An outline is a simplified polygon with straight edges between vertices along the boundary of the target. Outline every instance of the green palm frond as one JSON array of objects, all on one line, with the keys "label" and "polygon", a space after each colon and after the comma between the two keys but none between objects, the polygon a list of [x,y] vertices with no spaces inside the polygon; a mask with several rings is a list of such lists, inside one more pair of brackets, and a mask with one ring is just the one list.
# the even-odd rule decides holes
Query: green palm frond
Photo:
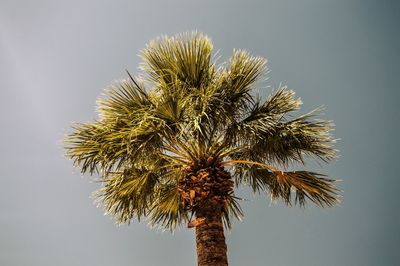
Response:
[{"label": "green palm frond", "polygon": [[235,50],[233,55],[229,62],[228,66],[220,69],[215,84],[216,89],[214,94],[209,101],[208,106],[208,111],[209,117],[214,118],[214,124],[219,128],[223,128],[228,124],[234,123],[238,119],[242,117],[245,112],[249,110],[255,101],[253,97],[250,93],[257,81],[265,74],[267,61],[260,57],[254,57],[245,51]]},{"label": "green palm frond", "polygon": [[75,166],[81,166],[81,172],[84,173],[89,172],[90,174],[99,173],[99,169],[103,168],[108,168],[118,161],[119,157],[115,153],[121,150],[114,150],[111,143],[106,140],[107,136],[107,129],[98,122],[92,123],[80,124],[73,126],[74,132],[69,135],[65,142],[67,150],[66,155],[72,159]]},{"label": "green palm frond", "polygon": [[142,52],[142,57],[143,61],[142,68],[152,81],[156,84],[164,83],[168,85],[176,78],[185,83],[190,88],[199,88],[208,84],[212,79],[215,73],[213,65],[211,65],[212,42],[205,36],[196,32],[192,32],[172,37],[162,37],[154,41],[150,42]]},{"label": "green palm frond", "polygon": [[307,199],[322,207],[331,207],[339,203],[339,197],[341,190],[335,188],[334,184],[336,180],[328,179],[325,175],[313,172],[305,171],[280,171],[257,167],[255,165],[249,166],[237,166],[235,174],[237,184],[245,184],[251,187],[254,192],[270,192],[272,200],[281,199],[288,205],[297,204],[304,207]]},{"label": "green palm frond", "polygon": [[225,135],[227,143],[237,143],[245,141],[248,139],[258,138],[260,134],[274,134],[274,130],[277,124],[284,119],[284,115],[298,109],[301,104],[301,99],[294,99],[294,91],[287,89],[287,86],[280,86],[274,93],[269,96],[267,100],[263,103],[258,98],[253,104],[253,105],[247,114],[239,121],[235,121],[226,129],[227,131]]},{"label": "green palm frond", "polygon": [[[230,95],[226,95],[231,98],[232,103],[240,99],[244,96],[251,96],[248,95],[256,81],[258,81],[265,73],[267,60],[263,58],[259,57],[255,57],[251,56],[248,52],[240,50],[235,50],[230,62],[227,72],[225,80],[228,84]],[[248,100],[252,101],[252,97],[249,97]]]},{"label": "green palm frond", "polygon": [[105,119],[125,119],[127,120],[138,119],[137,112],[145,112],[152,107],[152,103],[150,99],[150,95],[145,92],[143,83],[136,81],[133,84],[133,79],[131,80],[122,80],[117,83],[106,90],[102,97],[97,100],[98,110],[100,118]]},{"label": "green palm frond", "polygon": [[106,214],[112,214],[117,219],[117,223],[121,224],[129,221],[134,217],[140,220],[141,217],[147,215],[150,209],[152,201],[154,200],[156,186],[160,178],[156,173],[147,169],[138,169],[132,168],[130,169],[126,169],[122,172],[111,173],[107,175],[107,178],[103,179],[104,186],[93,195],[103,204]]},{"label": "green palm frond", "polygon": [[[263,105],[260,106],[258,105],[255,107],[253,112],[256,114],[259,113],[273,115],[279,115],[286,114],[298,110],[302,102],[300,98],[295,99],[295,91],[291,90],[286,86],[281,85],[275,92],[270,95]],[[251,116],[250,115],[250,120],[257,117]]]},{"label": "green palm frond", "polygon": [[326,162],[336,158],[336,151],[332,146],[335,142],[330,133],[333,125],[331,121],[327,121],[316,118],[321,110],[320,108],[303,115],[298,116],[293,118],[292,112],[298,110],[302,100],[294,98],[294,92],[285,87],[281,87],[262,104],[256,103],[248,116],[227,128],[226,141],[228,143],[238,144],[242,146],[240,153],[236,154],[236,159],[240,158],[255,161],[274,162],[279,164],[286,165],[292,161],[304,163],[304,156],[314,156]]},{"label": "green palm frond", "polygon": [[233,197],[228,197],[228,198],[222,210],[222,216],[224,224],[226,228],[231,229],[232,225],[231,219],[234,218],[240,221],[243,216],[243,212],[238,201],[238,198],[231,196]]},{"label": "green palm frond", "polygon": [[177,227],[187,222],[189,218],[187,212],[184,208],[182,204],[182,199],[181,195],[177,189],[177,182],[171,182],[164,185],[158,190],[156,198],[152,205],[150,220],[150,225],[159,225],[160,227],[168,229],[172,231]]},{"label": "green palm frond", "polygon": [[304,155],[314,156],[326,162],[336,158],[336,150],[332,148],[332,144],[335,142],[330,133],[332,126],[332,122],[314,118],[320,110],[317,109],[305,115],[299,116],[291,120],[283,122],[279,122],[273,127],[271,132],[262,132],[261,137],[252,144],[253,152],[264,152],[261,154],[265,155],[265,160],[272,162],[276,162],[285,165],[292,160],[302,163],[304,162]]},{"label": "green palm frond", "polygon": [[91,174],[110,171],[114,167],[119,167],[133,159],[144,162],[151,160],[158,157],[158,153],[162,147],[162,141],[156,130],[150,125],[143,123],[140,125],[131,125],[132,128],[128,125],[121,126],[118,122],[114,123],[110,123],[103,121],[98,121],[93,123],[79,124],[74,127],[75,132],[71,133],[65,140],[67,150],[66,155],[71,158],[76,166],[81,166],[81,172],[86,174],[87,170]]},{"label": "green palm frond", "polygon": [[261,168],[255,165],[246,165],[235,165],[234,170],[234,176],[236,185],[238,186],[242,184],[249,186],[254,192],[261,192],[268,191],[269,187],[268,186],[268,178],[272,170],[265,168]]},{"label": "green palm frond", "polygon": [[185,100],[173,94],[167,94],[169,95],[164,95],[158,99],[157,105],[153,113],[154,117],[159,119],[165,123],[165,124],[171,128],[175,128],[175,125],[181,123],[185,116],[185,108],[186,104]]},{"label": "green palm frond", "polygon": [[339,193],[342,191],[334,187],[335,180],[324,178],[326,176],[315,172],[301,171],[294,171],[292,172],[274,172],[269,178],[269,185],[272,198],[282,198],[286,204],[290,205],[292,204],[291,191],[293,188],[295,192],[295,198],[294,202],[301,206],[305,205],[307,199],[322,207],[331,207],[336,205],[339,201]]}]

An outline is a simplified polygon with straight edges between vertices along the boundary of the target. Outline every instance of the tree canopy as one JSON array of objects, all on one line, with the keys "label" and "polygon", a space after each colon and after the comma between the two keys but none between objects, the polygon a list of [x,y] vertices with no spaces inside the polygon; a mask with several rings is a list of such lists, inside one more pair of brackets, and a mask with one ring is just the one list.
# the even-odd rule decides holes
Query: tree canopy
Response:
[{"label": "tree canopy", "polygon": [[[151,224],[158,225],[171,230],[190,219],[191,211],[184,208],[182,195],[178,189],[178,184],[188,169],[200,170],[217,164],[226,168],[236,186],[249,185],[254,191],[269,193],[273,199],[282,199],[287,205],[296,204],[303,206],[308,200],[322,206],[332,206],[337,203],[340,190],[333,185],[335,181],[315,172],[305,171],[285,171],[292,163],[304,164],[306,156],[325,162],[335,159],[334,139],[331,135],[332,123],[318,118],[320,108],[301,115],[295,115],[302,103],[292,90],[282,85],[272,91],[268,98],[263,99],[255,93],[260,81],[265,77],[267,60],[253,56],[242,50],[235,50],[227,63],[218,65],[212,51],[213,47],[209,38],[201,33],[194,32],[169,37],[165,36],[150,42],[142,52],[141,76],[133,78],[130,74],[128,79],[119,81],[106,90],[97,102],[99,117],[96,121],[74,125],[73,130],[65,140],[66,154],[85,173],[99,175],[103,186],[96,194],[107,213],[115,217],[118,223],[130,222],[132,218],[148,217]],[[225,225],[230,227],[232,217],[240,218],[242,213],[237,197],[232,193],[224,203],[223,214]]]}]

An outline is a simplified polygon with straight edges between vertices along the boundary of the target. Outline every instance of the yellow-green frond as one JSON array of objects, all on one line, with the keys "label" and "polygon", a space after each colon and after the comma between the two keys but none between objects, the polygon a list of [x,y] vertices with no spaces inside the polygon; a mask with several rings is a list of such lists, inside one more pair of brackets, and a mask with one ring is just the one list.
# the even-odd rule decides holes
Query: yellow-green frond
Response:
[{"label": "yellow-green frond", "polygon": [[157,225],[161,227],[172,231],[178,226],[182,225],[188,221],[188,212],[184,209],[182,197],[177,188],[177,183],[173,182],[169,182],[161,186],[157,193],[157,196],[152,204],[150,219],[150,225]]},{"label": "yellow-green frond", "polygon": [[282,198],[286,204],[291,205],[293,200],[291,195],[293,190],[295,194],[294,203],[304,207],[307,199],[322,207],[333,207],[339,203],[339,194],[341,191],[334,186],[335,180],[324,178],[326,176],[315,172],[301,171],[294,171],[292,172],[275,172],[269,176],[269,182],[270,192],[273,199]]},{"label": "yellow-green frond", "polygon": [[94,195],[104,208],[107,214],[109,214],[116,218],[118,224],[129,222],[134,216],[138,219],[148,214],[151,205],[156,195],[155,194],[156,187],[161,177],[154,171],[144,168],[140,169],[132,168],[128,168],[121,172],[111,173],[103,180],[103,187],[98,191]]},{"label": "yellow-green frond", "polygon": [[170,37],[164,36],[149,43],[146,48],[142,51],[142,57],[143,61],[142,68],[152,81],[156,84],[164,83],[169,85],[176,78],[185,83],[190,88],[199,88],[208,84],[213,77],[215,70],[211,63],[212,55],[212,44],[208,37],[202,34],[196,32],[192,32]]}]

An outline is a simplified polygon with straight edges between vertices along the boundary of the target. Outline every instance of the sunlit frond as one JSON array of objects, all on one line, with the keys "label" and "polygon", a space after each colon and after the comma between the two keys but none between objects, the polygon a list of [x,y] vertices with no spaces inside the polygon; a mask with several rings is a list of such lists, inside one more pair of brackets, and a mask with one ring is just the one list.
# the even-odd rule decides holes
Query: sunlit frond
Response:
[{"label": "sunlit frond", "polygon": [[152,81],[157,84],[161,83],[170,84],[176,78],[185,83],[188,87],[195,88],[199,88],[207,85],[212,79],[215,71],[211,63],[212,53],[212,44],[208,37],[202,34],[195,32],[170,37],[164,36],[149,43],[146,48],[142,51],[142,57],[143,61],[142,68]]},{"label": "sunlit frond", "polygon": [[163,122],[167,126],[171,129],[175,129],[178,125],[183,123],[183,121],[188,114],[188,110],[189,100],[187,96],[183,93],[181,87],[174,92],[164,93],[158,96],[156,106],[152,114],[156,118]]},{"label": "sunlit frond", "polygon": [[226,133],[227,141],[235,143],[240,142],[248,138],[256,138],[260,136],[260,134],[274,134],[274,127],[285,120],[285,115],[298,109],[301,104],[301,100],[294,98],[295,92],[287,89],[287,86],[280,86],[275,92],[270,95],[266,101],[262,103],[260,99],[257,99],[246,116],[239,121],[236,121],[229,126]]},{"label": "sunlit frond", "polygon": [[321,109],[316,109],[304,115],[296,116],[290,113],[297,110],[301,104],[300,99],[295,99],[293,91],[289,90],[285,87],[281,87],[262,104],[255,104],[248,116],[227,128],[226,142],[238,144],[242,146],[242,150],[236,155],[242,158],[252,160],[258,160],[285,165],[293,161],[304,163],[304,156],[313,156],[324,161],[329,161],[336,158],[336,151],[332,146],[335,142],[331,135],[332,127],[332,122],[319,119],[317,117]]},{"label": "sunlit frond", "polygon": [[98,110],[99,116],[103,119],[128,119],[126,120],[138,119],[137,112],[146,112],[152,107],[152,103],[149,96],[147,92],[145,92],[144,86],[141,82],[135,81],[137,83],[134,83],[130,80],[121,80],[114,85],[107,89],[104,93],[102,97],[97,100]]},{"label": "sunlit frond", "polygon": [[73,160],[75,166],[81,166],[81,172],[84,173],[88,172],[91,174],[98,173],[102,166],[103,167],[107,168],[118,160],[118,157],[114,154],[120,150],[113,150],[111,143],[106,142],[107,134],[107,130],[102,126],[100,122],[96,122],[94,123],[78,124],[73,127],[74,131],[65,140],[66,148],[67,150],[66,155]]},{"label": "sunlit frond", "polygon": [[[262,105],[257,105],[253,112],[256,114],[261,113],[259,114],[279,115],[283,115],[298,110],[302,102],[300,98],[295,98],[295,91],[291,90],[286,86],[281,86],[275,91],[274,91]],[[258,117],[251,115],[246,119],[250,121]]]},{"label": "sunlit frond", "polygon": [[331,207],[338,204],[341,190],[337,189],[334,184],[336,180],[328,179],[325,175],[307,171],[287,171],[289,172],[267,169],[262,167],[258,167],[254,165],[242,165],[235,168],[236,183],[250,186],[254,192],[269,192],[273,200],[278,199],[282,199],[287,205],[298,204],[301,206],[305,206],[307,199],[322,207]]},{"label": "sunlit frond", "polygon": [[235,50],[233,55],[230,61],[226,77],[226,82],[228,82],[229,91],[233,94],[229,97],[231,97],[231,101],[234,102],[249,93],[256,81],[258,81],[265,73],[267,60],[261,57],[257,57],[251,56],[248,52],[240,50]]},{"label": "sunlit frond", "polygon": [[177,183],[173,182],[170,182],[160,187],[158,191],[157,196],[153,203],[150,218],[150,225],[157,225],[161,227],[172,231],[178,226],[183,224],[187,222],[189,217],[187,212],[184,208],[182,203],[183,201],[181,195],[177,189]]},{"label": "sunlit frond", "polygon": [[265,160],[279,163],[285,165],[292,160],[303,163],[304,155],[314,156],[324,161],[329,161],[336,158],[336,150],[332,148],[333,143],[335,142],[330,133],[332,129],[332,122],[314,118],[318,111],[317,110],[300,116],[291,120],[277,123],[269,132],[262,132],[254,142],[251,148],[255,153],[263,154],[265,159]]},{"label": "sunlit frond", "polygon": [[106,172],[110,171],[113,167],[118,167],[134,158],[137,161],[148,161],[155,157],[158,157],[158,153],[162,147],[162,141],[157,131],[149,125],[145,123],[137,126],[122,126],[118,123],[107,123],[104,121],[100,121],[93,123],[79,124],[74,127],[75,131],[69,134],[65,141],[67,151],[66,155],[74,161],[75,165],[81,166],[81,172],[86,174],[87,170],[91,174],[102,171]]},{"label": "sunlit frond", "polygon": [[335,180],[324,178],[326,175],[305,171],[295,171],[291,172],[273,172],[269,177],[269,186],[271,195],[273,199],[282,198],[286,204],[291,205],[293,200],[291,196],[292,189],[295,192],[294,203],[303,206],[305,205],[307,199],[322,207],[331,207],[337,205],[339,202],[339,194],[341,191],[334,186]]},{"label": "sunlit frond", "polygon": [[132,167],[124,170],[125,171],[107,174],[107,177],[103,179],[104,186],[98,191],[94,195],[103,206],[107,214],[109,214],[116,218],[118,224],[129,222],[134,217],[140,220],[141,217],[147,215],[150,209],[151,204],[154,199],[156,186],[160,178],[156,171],[144,168],[138,169]]},{"label": "sunlit frond", "polygon": [[210,104],[211,109],[210,114],[222,120],[221,123],[225,124],[226,122],[231,123],[237,118],[241,117],[244,112],[249,110],[255,101],[253,97],[250,93],[257,81],[265,74],[267,61],[263,58],[259,57],[254,57],[245,51],[235,50],[233,55],[229,62],[229,65],[224,69],[220,70],[216,84],[217,88],[215,96],[213,100]]}]

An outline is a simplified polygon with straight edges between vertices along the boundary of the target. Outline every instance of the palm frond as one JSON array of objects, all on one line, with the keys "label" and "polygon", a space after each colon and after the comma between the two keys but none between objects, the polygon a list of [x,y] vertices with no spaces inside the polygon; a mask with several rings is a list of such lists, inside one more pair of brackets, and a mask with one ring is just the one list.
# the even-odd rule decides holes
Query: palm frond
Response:
[{"label": "palm frond", "polygon": [[[264,58],[251,56],[248,52],[244,51],[236,50],[230,60],[229,65],[226,69],[220,69],[216,83],[217,90],[215,92],[214,99],[209,106],[215,110],[211,110],[210,114],[223,114],[228,115],[232,118],[236,118],[241,116],[243,112],[249,110],[254,103],[253,97],[250,93],[255,83],[265,74],[267,61]],[[225,118],[222,122],[223,123],[227,122]]]},{"label": "palm frond", "polygon": [[[276,91],[272,93],[264,103],[260,106],[257,105],[253,112],[256,115],[260,113],[262,114],[277,115],[287,114],[287,113],[298,110],[302,102],[300,98],[295,99],[295,91],[291,90],[287,88],[289,87],[280,85]],[[258,117],[252,114],[247,118],[248,122]]]},{"label": "palm frond", "polygon": [[130,221],[135,216],[139,221],[141,217],[147,215],[150,209],[151,203],[154,201],[156,186],[161,177],[156,172],[146,168],[138,169],[131,167],[121,172],[109,173],[103,180],[104,185],[101,189],[94,193],[94,195],[104,208],[107,214],[109,214],[117,219],[117,223],[120,224]]},{"label": "palm frond", "polygon": [[207,125],[209,132],[222,131],[229,125],[234,124],[248,112],[254,104],[255,100],[250,92],[254,87],[256,83],[266,72],[266,60],[259,57],[254,57],[245,51],[236,50],[228,65],[218,69],[213,85],[208,88],[209,94],[205,97],[203,107],[206,119],[202,121]]},{"label": "palm frond", "polygon": [[151,211],[150,222],[151,225],[159,225],[159,226],[172,231],[178,226],[188,221],[188,214],[183,205],[183,200],[177,188],[177,183],[173,182],[169,182],[160,186],[160,187],[157,193],[157,197],[155,199],[152,203],[152,207]]},{"label": "palm frond", "polygon": [[[322,207],[332,207],[339,203],[339,199],[341,190],[336,188],[333,184],[338,181],[326,177],[325,175],[308,171],[280,171],[269,166],[265,166],[256,162],[248,162],[245,164],[236,164],[234,167],[234,176],[236,180],[236,185],[243,184],[250,186],[254,192],[269,192],[273,200],[280,198],[288,205],[292,205],[293,201],[301,206],[305,205],[307,199]],[[293,199],[292,193],[296,194]]]},{"label": "palm frond", "polygon": [[78,124],[73,127],[74,131],[64,140],[67,149],[66,156],[72,159],[75,166],[81,166],[81,172],[84,173],[88,172],[91,174],[98,173],[101,168],[108,167],[117,161],[114,150],[108,144],[106,140],[107,136],[107,130],[102,126],[100,122],[93,122],[95,123]]},{"label": "palm frond", "polygon": [[[238,153],[234,155],[235,159],[240,159],[273,163],[277,163],[285,166],[294,161],[304,164],[304,156],[313,156],[325,162],[327,162],[336,158],[336,151],[333,147],[335,140],[331,135],[333,124],[331,121],[327,121],[315,118],[321,109],[316,109],[306,114],[290,119],[280,114],[274,116],[273,113],[281,113],[287,107],[277,107],[275,104],[275,111],[258,109],[242,121],[227,128],[227,132],[225,142],[241,147]],[[293,100],[291,110],[295,109],[297,104]],[[267,108],[268,104],[263,105]],[[277,110],[281,108],[281,112]]]},{"label": "palm frond", "polygon": [[144,123],[136,127],[132,124],[132,128],[126,125],[121,128],[118,124],[114,124],[103,121],[98,121],[94,123],[79,124],[74,127],[74,132],[70,133],[65,141],[67,151],[65,155],[73,160],[76,166],[81,166],[81,170],[82,174],[88,172],[92,174],[100,172],[108,172],[114,167],[118,168],[125,163],[134,159],[136,163],[141,162],[145,163],[158,158],[163,142],[157,131],[149,125]]},{"label": "palm frond", "polygon": [[285,122],[280,122],[275,125],[270,132],[263,132],[259,137],[252,145],[253,150],[255,153],[260,152],[265,155],[265,160],[272,162],[277,162],[285,165],[292,160],[302,163],[304,163],[303,155],[314,156],[323,161],[327,162],[336,158],[336,151],[332,146],[335,142],[330,133],[333,125],[331,121],[327,121],[315,118],[315,115],[319,112],[319,108],[309,113]]},{"label": "palm frond", "polygon": [[231,57],[228,71],[227,80],[230,84],[231,90],[236,94],[235,97],[248,93],[254,83],[265,73],[267,60],[261,57],[257,57],[251,56],[248,52],[241,50],[235,50],[233,56]]},{"label": "palm frond", "polygon": [[149,43],[146,48],[142,51],[142,55],[143,63],[141,67],[155,84],[163,83],[170,84],[176,78],[185,83],[188,87],[195,88],[199,88],[208,84],[212,79],[215,71],[211,63],[212,44],[207,36],[195,32],[170,37],[164,36]]},{"label": "palm frond", "polygon": [[240,221],[243,216],[243,212],[238,201],[236,197],[230,196],[232,197],[228,197],[222,209],[222,217],[225,228],[230,229],[231,229],[232,225],[231,219],[234,218]]},{"label": "palm frond", "polygon": [[241,143],[249,139],[259,138],[261,134],[274,134],[274,130],[277,124],[283,120],[284,120],[284,116],[293,111],[297,110],[301,104],[301,99],[294,99],[295,92],[287,89],[287,86],[280,86],[274,93],[270,95],[264,103],[261,103],[259,99],[255,102],[251,109],[245,117],[239,121],[235,121],[226,128],[226,142],[231,143]]},{"label": "palm frond", "polygon": [[324,178],[326,176],[315,172],[301,171],[294,171],[292,172],[274,172],[269,175],[269,184],[271,195],[273,199],[282,198],[286,204],[291,205],[293,200],[291,194],[292,189],[294,189],[295,193],[294,203],[304,207],[307,199],[322,207],[333,207],[339,203],[339,194],[341,191],[334,186],[335,180]]},{"label": "palm frond", "polygon": [[156,118],[161,119],[165,124],[171,128],[175,128],[177,124],[182,124],[183,120],[187,115],[188,107],[188,98],[185,94],[178,90],[172,93],[164,93],[160,95],[157,99],[157,103],[155,108],[152,114]]},{"label": "palm frond", "polygon": [[235,50],[226,73],[222,75],[222,89],[220,93],[220,99],[226,102],[235,108],[243,109],[248,108],[250,104],[254,102],[253,98],[250,94],[250,92],[253,88],[252,86],[265,74],[267,61],[264,58],[251,56],[247,51]]},{"label": "palm frond", "polygon": [[263,192],[268,191],[269,187],[268,185],[269,177],[272,171],[269,169],[255,165],[241,164],[243,165],[235,165],[234,169],[234,173],[235,183],[238,187],[241,184],[248,186],[255,192]]},{"label": "palm frond", "polygon": [[104,95],[97,100],[98,110],[100,118],[105,119],[124,119],[131,120],[137,118],[137,112],[143,112],[148,110],[152,105],[149,94],[145,91],[143,83],[139,81],[134,81],[132,77],[131,81],[127,80],[123,80],[116,82],[116,84],[107,89],[103,94]]}]

